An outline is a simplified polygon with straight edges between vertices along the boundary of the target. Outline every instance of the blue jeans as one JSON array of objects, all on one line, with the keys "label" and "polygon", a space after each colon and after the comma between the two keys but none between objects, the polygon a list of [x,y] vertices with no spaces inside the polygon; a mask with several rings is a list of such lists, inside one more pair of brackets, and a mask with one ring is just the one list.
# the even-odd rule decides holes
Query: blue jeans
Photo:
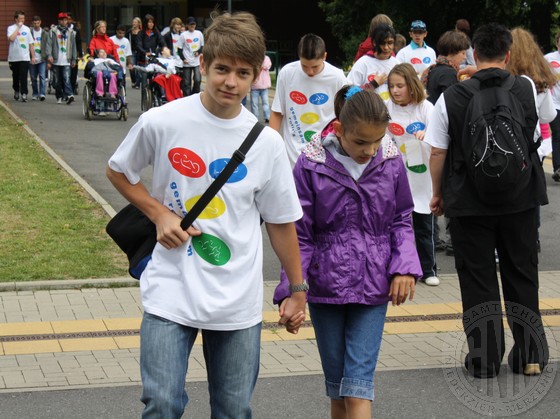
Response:
[{"label": "blue jeans", "polygon": [[[141,340],[141,352],[140,361],[143,390],[141,399],[145,406],[142,418],[180,418],[188,401],[188,397],[185,388],[185,380],[188,367],[188,360],[195,340],[199,330],[179,324],[148,313],[144,313],[140,334]],[[220,419],[225,418],[239,419],[253,417],[250,404],[259,371],[261,323],[247,329],[231,331],[220,331],[202,330],[204,356],[206,365],[212,418]]]},{"label": "blue jeans", "polygon": [[387,304],[372,306],[356,304],[345,304],[341,305],[309,303],[309,309],[315,333],[325,379],[326,395],[335,400],[340,400],[346,397],[360,398],[370,400],[374,400],[374,374],[382,339],[383,330],[387,308]]},{"label": "blue jeans", "polygon": [[[31,64],[29,68],[30,76],[31,77],[32,95],[34,97],[45,96],[46,90],[47,63],[43,61],[43,62],[36,64]],[[37,83],[37,76],[39,79],[39,86]]]},{"label": "blue jeans", "polygon": [[270,118],[270,111],[268,99],[268,89],[251,89],[251,110],[254,115],[259,119],[259,97],[262,101],[263,113],[264,119],[269,120]]},{"label": "blue jeans", "polygon": [[200,92],[201,79],[200,66],[192,67],[183,66],[182,89],[184,97]]},{"label": "blue jeans", "polygon": [[73,96],[73,87],[71,84],[70,73],[71,75],[71,69],[70,65],[62,66],[57,65],[53,65],[52,69],[54,76],[54,83],[56,87],[56,97],[57,99],[65,97]]}]

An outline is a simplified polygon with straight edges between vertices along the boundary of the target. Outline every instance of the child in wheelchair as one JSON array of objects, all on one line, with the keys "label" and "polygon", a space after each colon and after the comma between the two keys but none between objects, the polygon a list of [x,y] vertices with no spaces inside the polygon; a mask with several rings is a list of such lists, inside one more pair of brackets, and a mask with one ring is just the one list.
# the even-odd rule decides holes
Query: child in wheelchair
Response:
[{"label": "child in wheelchair", "polygon": [[182,66],[181,60],[171,55],[170,49],[164,46],[159,57],[152,56],[149,61],[148,65],[144,67],[138,66],[133,67],[136,71],[147,73],[150,80],[149,85],[154,95],[155,106],[175,100],[184,96],[180,87],[182,79],[176,74],[178,66]]},{"label": "child in wheelchair", "polygon": [[118,83],[122,84],[123,76],[123,71],[121,65],[112,59],[107,57],[107,53],[102,49],[97,51],[97,57],[93,61],[94,65],[90,72],[95,82],[95,93],[100,97],[105,97],[116,98],[118,93]]}]

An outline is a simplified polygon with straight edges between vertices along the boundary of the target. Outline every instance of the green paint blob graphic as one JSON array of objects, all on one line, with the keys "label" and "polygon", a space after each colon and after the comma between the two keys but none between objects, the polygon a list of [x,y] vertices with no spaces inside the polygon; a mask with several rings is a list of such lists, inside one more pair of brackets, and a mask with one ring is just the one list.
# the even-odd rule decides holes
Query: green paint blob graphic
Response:
[{"label": "green paint blob graphic", "polygon": [[227,263],[231,257],[231,252],[226,243],[217,237],[209,234],[202,233],[200,236],[192,236],[192,244],[195,251],[202,259],[211,264],[217,266],[221,266]]},{"label": "green paint blob graphic", "polygon": [[417,165],[413,166],[409,166],[407,162],[406,166],[409,171],[416,173],[423,173],[427,171],[427,166],[424,164]]},{"label": "green paint blob graphic", "polygon": [[316,132],[311,130],[309,130],[304,132],[304,138],[306,142],[310,142],[313,136]]}]

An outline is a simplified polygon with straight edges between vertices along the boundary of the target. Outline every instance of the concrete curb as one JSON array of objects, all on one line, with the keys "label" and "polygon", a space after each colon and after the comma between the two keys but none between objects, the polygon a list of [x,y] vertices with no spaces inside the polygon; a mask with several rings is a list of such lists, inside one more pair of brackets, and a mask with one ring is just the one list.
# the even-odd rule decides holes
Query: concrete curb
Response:
[{"label": "concrete curb", "polygon": [[120,277],[118,278],[101,278],[79,279],[57,280],[23,281],[16,281],[0,283],[0,292],[21,291],[54,290],[67,289],[98,288],[109,288],[132,287],[139,287],[139,281],[133,278]]}]

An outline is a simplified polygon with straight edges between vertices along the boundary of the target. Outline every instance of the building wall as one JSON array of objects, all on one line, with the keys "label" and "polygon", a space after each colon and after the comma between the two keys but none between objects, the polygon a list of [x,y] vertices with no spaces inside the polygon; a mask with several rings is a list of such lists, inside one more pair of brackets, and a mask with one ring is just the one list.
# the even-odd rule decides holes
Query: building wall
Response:
[{"label": "building wall", "polygon": [[2,35],[0,43],[0,60],[7,60],[8,50],[8,41],[6,37],[6,30],[8,26],[12,25],[14,21],[13,17],[15,10],[20,10],[24,11],[26,18],[25,24],[31,26],[32,17],[35,15],[41,16],[43,25],[46,26],[56,22],[56,13],[53,8],[58,8],[59,2],[55,1],[37,0],[4,0],[0,2],[0,28]]}]

